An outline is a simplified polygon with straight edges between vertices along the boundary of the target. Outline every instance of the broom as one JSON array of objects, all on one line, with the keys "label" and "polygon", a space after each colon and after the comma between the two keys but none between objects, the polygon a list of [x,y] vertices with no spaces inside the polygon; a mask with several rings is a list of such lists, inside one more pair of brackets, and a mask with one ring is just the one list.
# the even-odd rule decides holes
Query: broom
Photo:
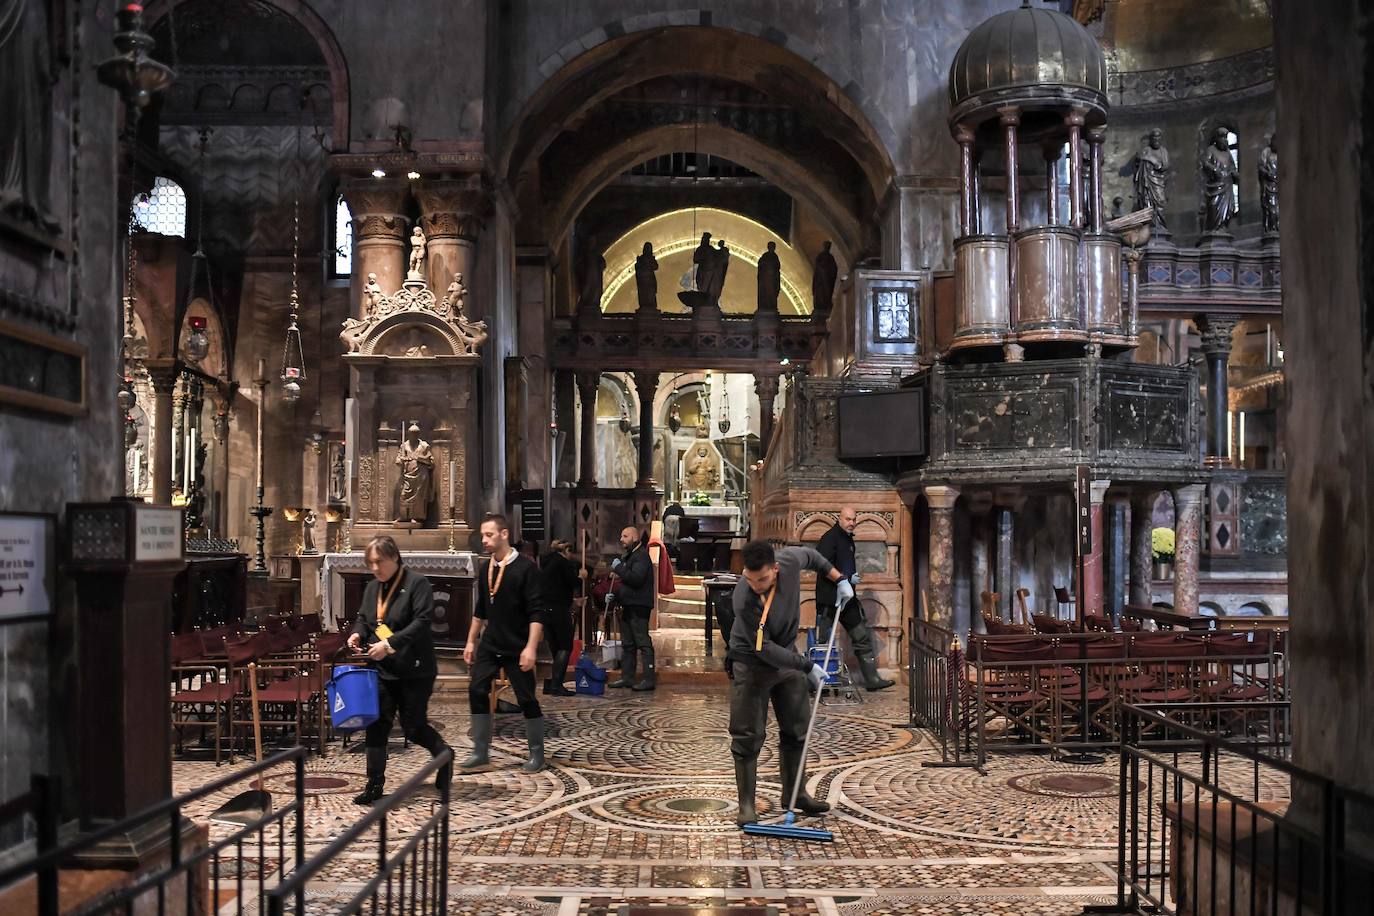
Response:
[{"label": "broom", "polygon": [[[772,824],[755,823],[747,824],[742,828],[746,834],[822,842],[833,842],[834,838],[832,831],[823,829],[797,826],[794,808],[803,780],[809,743],[825,686],[822,681],[814,699],[802,750],[801,759],[788,802],[785,814],[780,822]],[[828,665],[834,649],[841,608],[837,608],[835,617],[831,627],[822,668],[829,677]]]}]

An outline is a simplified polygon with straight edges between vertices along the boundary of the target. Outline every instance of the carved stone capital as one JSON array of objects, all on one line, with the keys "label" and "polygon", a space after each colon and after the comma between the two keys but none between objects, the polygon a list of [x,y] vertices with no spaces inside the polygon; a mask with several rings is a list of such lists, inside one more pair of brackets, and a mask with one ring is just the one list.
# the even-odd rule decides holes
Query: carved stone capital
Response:
[{"label": "carved stone capital", "polygon": [[635,370],[632,375],[635,387],[641,402],[647,400],[652,404],[657,388],[660,375],[659,370]]},{"label": "carved stone capital", "polygon": [[469,180],[453,179],[435,179],[413,183],[413,191],[421,211],[420,222],[429,238],[453,237],[475,239],[481,224],[481,216],[486,204],[486,196],[480,186]]},{"label": "carved stone capital", "polygon": [[344,180],[340,189],[349,208],[353,223],[354,238],[360,240],[365,238],[388,237],[404,240],[408,233],[408,220],[404,217],[405,204],[409,188],[403,183],[383,179],[360,178]]},{"label": "carved stone capital", "polygon": [[583,370],[575,372],[575,381],[584,410],[588,408],[594,410],[596,398],[599,388],[601,372],[597,371]]},{"label": "carved stone capital", "polygon": [[1186,510],[1200,507],[1206,488],[1204,484],[1192,484],[1173,489],[1173,495],[1176,506],[1176,515],[1180,515]]},{"label": "carved stone capital", "polygon": [[775,399],[778,392],[779,384],[778,377],[774,375],[762,375],[755,378],[755,391],[761,402],[766,400],[770,402]]},{"label": "carved stone capital", "polygon": [[150,381],[155,393],[161,395],[171,395],[181,374],[181,366],[176,360],[168,359],[145,359],[142,363],[149,376]]},{"label": "carved stone capital", "polygon": [[1241,316],[1232,314],[1199,316],[1195,321],[1201,336],[1201,345],[1203,353],[1209,356],[1229,356],[1232,349],[1232,334]]},{"label": "carved stone capital", "polygon": [[959,488],[950,486],[925,486],[924,491],[932,511],[942,511],[947,512],[952,511],[960,493]]}]

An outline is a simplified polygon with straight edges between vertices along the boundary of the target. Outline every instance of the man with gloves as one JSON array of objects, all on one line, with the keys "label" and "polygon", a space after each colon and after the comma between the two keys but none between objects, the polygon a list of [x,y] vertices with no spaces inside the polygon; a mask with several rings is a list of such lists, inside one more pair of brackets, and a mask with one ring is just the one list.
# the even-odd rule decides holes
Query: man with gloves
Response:
[{"label": "man with gloves", "polygon": [[[810,710],[809,691],[818,690],[825,680],[825,671],[796,649],[800,615],[800,573],[805,568],[836,584],[836,600],[843,604],[855,595],[850,581],[815,549],[793,546],[776,551],[768,541],[752,541],[743,548],[744,572],[733,593],[734,622],[730,634],[728,656],[735,672],[731,685],[730,732],[738,795],[737,823],[741,826],[757,821],[755,802],[758,756],[765,737],[768,704],[772,702],[778,725],[782,803],[786,806],[799,773],[804,773],[803,748]],[[804,774],[794,807],[805,815],[827,813],[830,805],[807,794]]]},{"label": "man with gloves", "polygon": [[[607,686],[614,688],[630,688],[637,691],[653,691],[656,686],[655,654],[649,627],[655,601],[655,571],[649,552],[647,541],[636,527],[630,526],[622,530],[620,542],[625,554],[613,561],[611,570],[619,578],[613,590],[622,613],[622,660],[620,678]],[[642,678],[635,681],[637,667]]]},{"label": "man with gloves", "polygon": [[[828,642],[837,614],[840,622],[847,631],[867,689],[871,691],[892,687],[895,682],[882,677],[878,670],[872,633],[868,626],[862,602],[856,601],[847,602],[838,600],[835,584],[824,578],[816,577],[817,637],[819,642]],[[840,512],[837,522],[821,539],[818,545],[818,552],[844,575],[851,578],[851,584],[857,584],[854,531],[857,524],[857,513],[852,507],[843,507]]]}]

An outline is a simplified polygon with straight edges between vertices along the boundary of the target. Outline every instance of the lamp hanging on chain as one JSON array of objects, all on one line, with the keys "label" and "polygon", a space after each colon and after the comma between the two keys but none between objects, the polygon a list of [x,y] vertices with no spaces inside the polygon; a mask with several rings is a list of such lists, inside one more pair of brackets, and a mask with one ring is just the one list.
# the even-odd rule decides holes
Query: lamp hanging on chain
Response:
[{"label": "lamp hanging on chain", "polygon": [[[190,328],[182,353],[191,365],[199,365],[209,352],[209,341],[204,317],[189,314],[198,290],[198,278],[204,273],[206,282],[209,287],[208,261],[203,248],[203,215],[205,191],[205,160],[211,128],[203,127],[199,135],[199,178],[200,186],[197,203],[196,246],[192,259],[185,306],[183,313]],[[213,292],[211,287],[212,305],[213,307]]]},{"label": "lamp hanging on chain", "polygon": [[[728,388],[724,382],[721,387],[720,406],[720,414],[717,425],[721,435],[726,435],[731,427],[731,422],[729,418],[729,411]],[[724,380],[728,384],[728,375]]]},{"label": "lamp hanging on chain", "polygon": [[[291,281],[288,324],[284,342],[280,377],[284,401],[292,404],[299,399],[301,392],[301,383],[307,378],[301,336],[298,324],[299,303],[298,280],[299,244],[299,206],[300,189],[304,180],[304,165],[301,159],[301,125],[298,117],[296,144],[296,160],[297,176],[294,182],[293,211],[293,235]],[[301,101],[302,110],[305,103],[304,94]]]}]

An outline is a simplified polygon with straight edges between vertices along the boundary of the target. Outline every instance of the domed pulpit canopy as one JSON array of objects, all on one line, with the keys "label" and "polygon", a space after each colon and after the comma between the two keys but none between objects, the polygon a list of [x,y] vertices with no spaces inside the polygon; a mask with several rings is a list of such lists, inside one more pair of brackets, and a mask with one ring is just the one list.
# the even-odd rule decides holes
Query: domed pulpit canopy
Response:
[{"label": "domed pulpit canopy", "polygon": [[974,124],[997,117],[997,109],[1013,104],[1024,112],[1042,108],[1064,110],[1070,107],[1083,108],[1088,124],[1102,123],[1107,115],[1106,66],[1100,45],[1092,35],[1072,17],[1047,9],[1033,9],[1027,0],[1021,8],[995,15],[971,31],[956,54],[949,73],[950,121]]}]

